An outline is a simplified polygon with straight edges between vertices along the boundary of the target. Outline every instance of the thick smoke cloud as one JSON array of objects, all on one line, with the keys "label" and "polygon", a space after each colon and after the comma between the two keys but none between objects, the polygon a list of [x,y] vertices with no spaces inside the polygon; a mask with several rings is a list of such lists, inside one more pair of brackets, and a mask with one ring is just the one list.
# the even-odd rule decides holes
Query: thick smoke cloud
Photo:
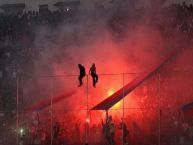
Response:
[{"label": "thick smoke cloud", "polygon": [[[149,25],[147,21],[150,19],[147,15],[143,16],[144,21],[140,23],[140,17],[137,16],[138,13],[135,8],[129,9],[131,4],[130,1],[126,2],[122,1],[117,9],[112,13],[112,17],[106,18],[99,16],[95,19],[82,17],[81,18],[78,23],[72,24],[62,24],[58,29],[54,30],[48,27],[43,26],[37,29],[35,39],[36,49],[38,49],[40,56],[37,58],[36,65],[37,74],[77,74],[77,64],[81,63],[86,66],[87,70],[94,61],[98,67],[98,73],[117,73],[139,71],[144,71],[139,69],[145,63],[151,67],[152,63],[156,64],[156,60],[159,60],[160,54],[167,47],[165,43],[166,41],[159,30]],[[109,26],[109,22],[114,21],[114,17],[116,22],[112,22],[119,29],[118,32],[111,32],[117,30],[110,30]],[[46,72],[45,66],[47,68],[52,72]],[[120,34],[113,34],[115,33],[119,33],[119,30],[124,32]],[[119,66],[119,69],[116,69],[116,66]],[[37,67],[42,65],[44,67]]]},{"label": "thick smoke cloud", "polygon": [[[50,97],[50,93],[55,96],[62,94],[67,90],[73,90],[78,84],[77,76],[79,72],[77,65],[79,63],[85,66],[87,74],[92,63],[96,63],[97,71],[99,75],[100,84],[97,91],[90,89],[88,94],[95,94],[98,98],[93,97],[90,103],[90,107],[103,100],[109,90],[109,89],[118,90],[123,85],[121,76],[114,80],[112,76],[103,77],[104,74],[117,74],[138,72],[135,76],[140,72],[146,72],[161,62],[170,54],[180,49],[187,49],[186,37],[184,34],[178,33],[173,28],[172,24],[168,23],[168,17],[177,13],[174,9],[173,11],[163,8],[165,2],[160,0],[161,1],[149,1],[149,7],[144,9],[145,8],[137,7],[140,1],[119,1],[115,7],[111,11],[104,15],[102,12],[94,13],[87,15],[78,15],[78,21],[74,23],[68,23],[64,21],[62,24],[55,28],[46,25],[40,26],[35,29],[35,45],[34,45],[37,55],[34,60],[34,77],[30,78],[38,84],[38,86],[48,86],[42,90],[48,93],[42,94],[43,98]],[[76,108],[74,109],[84,108],[86,100],[82,96],[86,95],[86,87],[83,90],[79,91],[73,99],[69,99],[59,105],[63,108]],[[175,70],[179,64],[171,63],[173,64],[165,66],[166,70]],[[46,81],[44,79],[40,79],[36,76],[55,76],[53,80],[51,78],[51,84],[49,83],[50,79]],[[33,94],[35,89],[29,88],[24,91],[24,92]],[[134,76],[126,79],[127,82],[131,81]],[[51,87],[54,80],[54,89]],[[80,99],[74,98],[81,95]],[[175,62],[176,57],[171,61]],[[136,105],[133,99],[131,102]],[[91,82],[90,77],[88,82]],[[62,77],[56,77],[56,76],[64,76]],[[189,66],[193,66],[190,63]],[[70,75],[67,78],[66,75]],[[38,93],[37,96],[41,96]],[[84,80],[86,83],[86,78]],[[106,82],[111,82],[110,84]]]},{"label": "thick smoke cloud", "polygon": [[[147,8],[139,7],[142,1],[136,1],[132,0],[128,1],[122,0],[119,1],[114,1],[114,6],[108,13],[100,12],[95,12],[88,14],[78,14],[75,22],[69,22],[65,20],[56,27],[52,27],[46,24],[39,26],[34,30],[35,35],[33,49],[35,54],[34,60],[33,73],[30,78],[25,78],[21,84],[23,85],[22,91],[24,108],[50,98],[59,96],[69,91],[75,90],[75,95],[71,96],[56,104],[52,108],[54,121],[68,122],[69,127],[75,119],[75,122],[83,121],[87,118],[86,111],[87,107],[91,108],[107,97],[114,92],[132,80],[142,72],[148,72],[151,68],[156,66],[172,53],[180,51],[175,57],[161,69],[162,75],[160,81],[157,74],[150,78],[126,97],[124,104],[127,109],[124,113],[129,121],[131,131],[134,135],[138,129],[141,134],[150,135],[153,139],[158,137],[152,134],[157,128],[158,106],[159,102],[163,112],[163,116],[166,115],[164,122],[174,121],[167,119],[169,115],[173,114],[164,110],[174,105],[180,105],[171,111],[176,112],[178,107],[182,104],[175,103],[179,101],[177,97],[191,94],[186,90],[192,84],[191,79],[173,74],[167,74],[166,71],[181,71],[192,70],[192,47],[189,43],[189,39],[186,33],[182,32],[173,24],[171,19],[175,19],[180,13],[174,8],[166,9],[164,0],[154,1],[153,0],[145,1]],[[82,88],[77,88],[79,71],[77,66],[79,63],[85,66],[87,74],[92,63],[96,64],[99,81],[96,88],[92,88],[92,81],[89,75],[87,84],[86,76],[83,81],[84,84]],[[105,113],[100,111],[91,113],[93,123],[101,123],[101,118],[105,118]],[[116,114],[115,119],[120,121],[122,115],[122,110],[123,102],[119,102],[115,111],[110,110],[110,114]],[[49,107],[40,112],[40,118],[49,120]],[[191,100],[191,97],[181,100],[184,104]],[[121,75],[125,73],[125,78]],[[78,118],[72,118],[73,115]],[[162,95],[160,100],[157,99]],[[126,74],[127,73],[135,73],[133,74]],[[44,114],[47,117],[43,118]]]},{"label": "thick smoke cloud", "polygon": [[[24,126],[33,132],[33,127],[41,128],[40,131],[46,131],[49,135],[53,124],[60,121],[61,127],[71,135],[70,140],[75,141],[76,136],[72,133],[82,134],[81,138],[85,138],[85,120],[88,119],[88,111],[90,116],[90,125],[97,123],[102,131],[100,124],[102,119],[106,117],[105,111],[86,110],[90,109],[134,79],[143,72],[148,72],[151,68],[156,66],[172,53],[179,52],[168,63],[163,66],[159,72],[149,78],[128,95],[124,100],[119,102],[108,111],[118,125],[124,116],[130,132],[134,138],[130,139],[137,145],[148,144],[157,144],[158,134],[155,134],[159,124],[161,128],[159,134],[167,141],[171,141],[171,134],[166,134],[173,131],[181,138],[182,132],[175,130],[174,122],[181,120],[179,128],[183,125],[184,118],[180,116],[182,105],[192,102],[193,88],[192,90],[193,80],[192,74],[193,66],[192,56],[193,52],[192,45],[193,17],[189,14],[193,11],[193,7],[189,9],[184,5],[173,5],[167,6],[168,1],[162,0],[112,0],[112,9],[108,10],[102,9],[88,13],[80,12],[73,14],[66,12],[63,18],[59,18],[64,13],[51,13],[43,15],[30,13],[22,16],[18,15],[17,24],[12,30],[6,23],[2,23],[6,31],[1,31],[1,40],[5,46],[2,52],[3,61],[0,65],[5,65],[5,70],[10,67],[10,73],[2,73],[2,99],[1,108],[11,110],[10,117],[5,121],[9,127],[8,119],[15,128],[16,119],[19,126]],[[91,76],[86,76],[83,80],[83,86],[79,88],[78,76],[79,72],[78,67],[79,63],[85,66],[87,74],[92,63],[96,64],[99,80],[93,89]],[[122,131],[117,128],[116,133],[117,140],[121,141]],[[8,17],[11,25],[16,20]],[[19,113],[19,117],[12,117],[16,112]],[[71,96],[65,94],[72,91],[74,94]],[[64,97],[56,103],[57,97]],[[8,129],[3,125],[8,132],[14,129]],[[76,126],[80,121],[80,127]],[[12,75],[15,78],[8,78]],[[15,134],[15,130],[10,132]],[[24,19],[20,21],[21,16]],[[40,121],[40,127],[37,122]],[[26,17],[30,17],[29,21]],[[38,110],[38,113],[33,113]]]}]

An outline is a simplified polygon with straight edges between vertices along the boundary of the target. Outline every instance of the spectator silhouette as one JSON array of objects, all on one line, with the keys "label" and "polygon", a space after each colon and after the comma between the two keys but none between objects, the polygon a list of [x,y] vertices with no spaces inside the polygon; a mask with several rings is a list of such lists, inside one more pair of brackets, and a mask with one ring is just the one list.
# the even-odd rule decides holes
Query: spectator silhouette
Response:
[{"label": "spectator silhouette", "polygon": [[84,66],[83,66],[80,64],[78,64],[79,69],[80,73],[78,80],[79,78],[79,86],[77,87],[81,87],[83,83],[82,80],[86,73],[85,74],[85,70]]},{"label": "spectator silhouette", "polygon": [[96,87],[96,83],[98,82],[98,75],[96,73],[96,68],[94,63],[93,63],[89,71],[89,75],[91,75],[93,80],[93,87]]}]

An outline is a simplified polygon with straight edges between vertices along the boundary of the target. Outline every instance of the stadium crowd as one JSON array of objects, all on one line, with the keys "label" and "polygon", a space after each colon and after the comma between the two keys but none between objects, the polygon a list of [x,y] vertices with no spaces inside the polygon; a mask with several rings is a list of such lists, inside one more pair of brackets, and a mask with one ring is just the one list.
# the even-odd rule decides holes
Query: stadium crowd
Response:
[{"label": "stadium crowd", "polygon": [[[10,14],[2,13],[0,15],[0,49],[1,55],[0,60],[1,58],[0,70],[3,70],[3,64],[7,65],[14,62],[19,62],[18,58],[19,59],[24,59],[20,56],[16,57],[18,53],[22,52],[24,57],[26,53],[26,47],[30,47],[25,45],[30,43],[33,47],[33,41],[35,36],[36,28],[40,26],[47,26],[55,30],[56,29],[61,26],[65,27],[65,24],[71,24],[78,23],[79,19],[78,14],[82,14],[70,10],[68,11],[58,11],[50,12],[50,11],[42,13],[31,11],[26,12],[22,12],[15,14],[14,13]],[[166,7],[161,8],[161,10],[151,15],[148,14],[150,8],[139,8],[135,10],[135,14],[124,14],[118,11],[115,11],[110,18],[107,23],[107,27],[111,30],[116,33],[120,33],[124,31],[126,27],[130,27],[130,21],[133,26],[140,21],[148,20],[151,26],[156,27],[164,34],[168,37],[172,35],[175,36],[180,35],[183,33],[190,38],[192,37],[193,27],[193,6],[191,5],[187,6],[184,2],[182,5],[178,4],[173,4]],[[11,62],[4,62],[9,59]],[[133,21],[138,21],[134,24]],[[149,18],[147,20],[147,14]],[[10,60],[14,58],[15,60]]]},{"label": "stadium crowd", "polygon": [[[16,82],[15,80],[18,75],[26,76],[28,72],[33,69],[33,60],[39,53],[34,51],[36,34],[35,33],[37,28],[41,26],[46,26],[54,30],[62,26],[63,28],[67,24],[77,24],[80,20],[78,14],[70,11],[60,11],[50,12],[50,11],[43,13],[29,11],[15,14],[9,14],[4,13],[0,14],[0,85],[0,107],[1,115],[9,119],[14,119],[10,116],[16,115],[16,100],[15,96],[16,92]],[[153,27],[158,28],[163,35],[168,38],[173,37],[183,36],[190,42],[193,38],[193,5],[181,4],[173,4],[168,6],[162,7],[157,15],[155,13],[149,16],[148,23]],[[146,20],[146,15],[149,11],[149,8],[141,8],[136,10],[134,15],[115,14],[108,20],[107,27],[112,33],[120,36],[124,33],[125,27],[132,27],[130,21],[134,25],[140,21]],[[59,144],[77,145],[84,143],[85,136],[81,136],[81,130],[84,130],[84,124],[82,129],[80,129],[80,125],[72,121],[74,129],[70,128],[70,133],[65,132],[69,126],[61,123],[53,126],[53,132],[58,133],[57,138],[61,137],[63,142]],[[173,126],[173,131],[170,133],[179,132],[183,132],[189,134],[186,136],[181,136],[177,134],[171,138],[167,138],[163,132],[161,142],[165,145],[190,145],[193,137],[192,128],[190,125],[191,131],[187,129],[187,124],[183,123],[179,125],[179,121],[175,119],[168,123],[165,128],[172,126],[167,125],[174,122]],[[91,126],[91,140],[93,141],[93,145],[98,145],[103,143],[102,130],[103,124],[101,123]],[[49,144],[50,140],[49,135],[41,131],[42,145]],[[144,139],[144,144],[156,144],[156,141],[149,142],[143,137],[143,133],[139,136]],[[0,134],[5,128],[4,123],[0,123]],[[139,128],[135,122],[133,131]],[[132,144],[143,144],[139,140],[135,140],[138,142]],[[64,126],[60,128],[60,132],[57,132],[57,127]],[[130,122],[130,118],[126,118],[126,122]],[[61,139],[58,139],[54,142],[57,142]],[[44,131],[48,129],[44,127]],[[156,128],[152,128],[152,131]],[[49,139],[46,139],[47,135]]]}]

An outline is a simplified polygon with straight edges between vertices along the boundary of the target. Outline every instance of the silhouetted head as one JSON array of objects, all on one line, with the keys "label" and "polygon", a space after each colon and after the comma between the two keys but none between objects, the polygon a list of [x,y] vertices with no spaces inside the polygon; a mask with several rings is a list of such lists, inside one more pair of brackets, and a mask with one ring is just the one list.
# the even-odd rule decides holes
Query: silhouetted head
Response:
[{"label": "silhouetted head", "polygon": [[78,67],[81,67],[81,64],[78,64]]}]

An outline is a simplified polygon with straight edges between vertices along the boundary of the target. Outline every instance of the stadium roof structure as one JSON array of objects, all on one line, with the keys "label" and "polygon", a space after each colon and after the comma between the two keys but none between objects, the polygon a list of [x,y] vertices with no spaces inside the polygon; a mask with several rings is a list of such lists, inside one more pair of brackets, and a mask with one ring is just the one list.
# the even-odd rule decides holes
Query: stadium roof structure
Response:
[{"label": "stadium roof structure", "polygon": [[17,3],[15,4],[4,4],[0,6],[1,9],[14,8],[23,8],[24,10],[25,6],[25,3]]},{"label": "stadium roof structure", "polygon": [[159,71],[160,68],[165,64],[178,53],[175,53],[177,52],[173,53],[164,59],[160,64],[153,68],[147,73],[140,74],[140,75],[130,82],[113,94],[101,102],[91,109],[92,110],[108,110],[118,102],[124,98],[137,87],[143,82],[146,80],[158,71]]},{"label": "stadium roof structure", "polygon": [[70,7],[75,6],[79,6],[80,5],[80,1],[60,1],[62,2],[57,2],[53,5],[57,7],[64,6],[69,6]]},{"label": "stadium roof structure", "polygon": [[[120,89],[110,96],[89,110],[108,110],[117,103],[124,98],[137,87],[142,83],[153,75],[160,70],[161,67],[163,66],[173,58],[179,51],[174,52],[176,53],[171,53],[163,60],[158,65],[154,67],[149,71],[145,73],[142,73],[133,80]],[[26,109],[28,111],[40,111],[48,107],[52,104],[58,103],[64,99],[68,98],[78,92],[76,91],[78,90],[73,90],[69,92],[55,97],[54,96],[53,100],[49,99],[41,102],[37,104],[31,106]],[[193,109],[193,103],[190,105],[186,105],[192,107],[192,111]],[[184,109],[182,110],[186,110],[187,107],[186,106],[182,108]]]}]

